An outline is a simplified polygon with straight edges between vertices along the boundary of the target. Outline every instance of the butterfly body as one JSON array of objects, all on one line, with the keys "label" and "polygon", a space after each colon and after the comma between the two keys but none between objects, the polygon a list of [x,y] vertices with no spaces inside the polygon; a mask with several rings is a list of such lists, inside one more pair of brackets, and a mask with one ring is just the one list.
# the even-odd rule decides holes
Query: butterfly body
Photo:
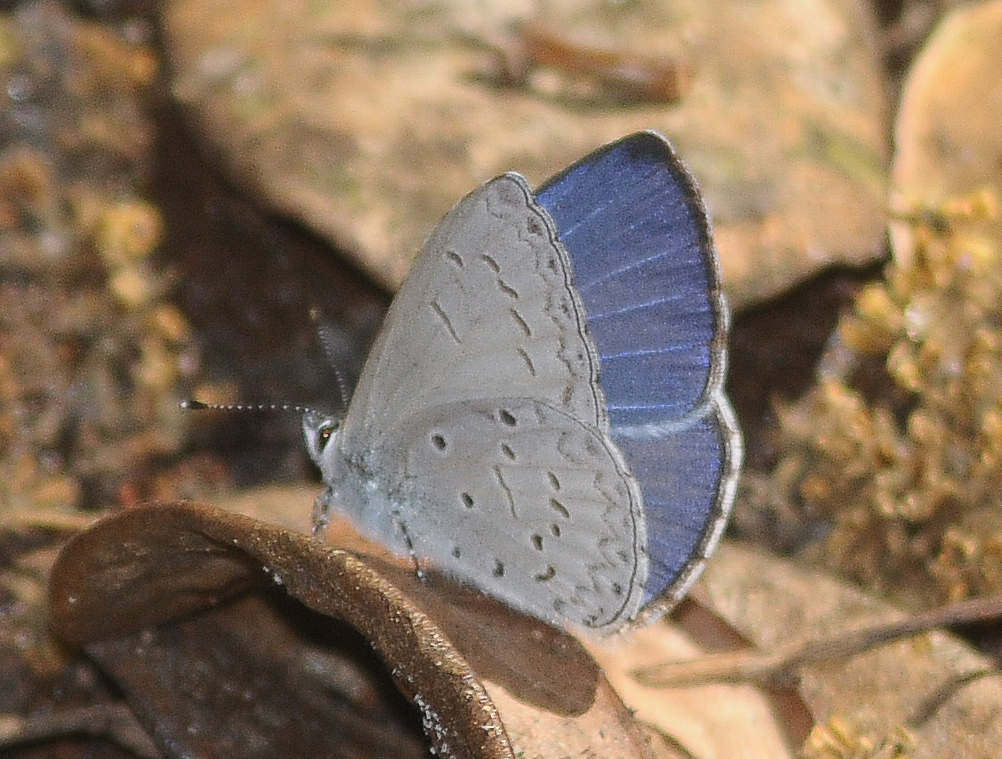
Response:
[{"label": "butterfly body", "polygon": [[[588,232],[588,212],[572,191],[583,175],[561,175],[536,194],[518,174],[506,174],[480,187],[456,205],[430,236],[389,310],[343,420],[310,414],[303,420],[307,443],[328,487],[318,501],[318,527],[332,508],[353,519],[364,532],[401,554],[424,560],[547,622],[611,632],[642,617],[670,585],[679,594],[718,537],[729,507],[740,449],[734,422],[721,390],[723,354],[718,332],[727,328],[711,245],[688,255],[706,281],[681,271],[683,299],[670,291],[673,263],[652,287],[644,270],[634,283],[614,245],[605,263],[579,259],[599,298],[580,288],[575,237],[555,219],[577,213],[574,229]],[[680,537],[663,550],[663,536],[650,534],[665,521],[646,506],[646,476],[658,503],[687,472],[662,476],[661,466],[705,469],[702,458],[715,459],[685,497],[693,504],[680,509]],[[661,138],[647,132],[619,142],[570,168],[602,168],[638,146],[655,158],[652,177],[659,183],[665,155],[675,158]],[[668,345],[647,313],[677,302],[696,326],[674,330],[682,336]],[[656,360],[668,355],[668,371],[686,374],[664,389],[686,396],[648,404],[647,374],[666,371]],[[622,350],[624,318],[640,350]],[[656,394],[666,382],[656,374],[650,377]],[[613,232],[634,223],[626,218],[614,220]],[[611,378],[612,396],[606,394],[603,376]]]}]

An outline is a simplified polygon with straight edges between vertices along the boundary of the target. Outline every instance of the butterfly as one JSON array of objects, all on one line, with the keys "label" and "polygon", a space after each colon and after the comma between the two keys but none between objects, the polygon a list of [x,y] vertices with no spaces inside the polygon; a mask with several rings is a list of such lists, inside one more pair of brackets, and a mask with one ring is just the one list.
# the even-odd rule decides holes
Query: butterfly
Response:
[{"label": "butterfly", "polygon": [[307,447],[326,484],[314,512],[316,531],[322,534],[333,511],[350,518],[365,534],[400,554],[424,562],[524,612],[559,626],[609,634],[660,616],[684,596],[718,542],[731,509],[742,457],[741,433],[724,391],[728,316],[707,215],[692,179],[665,138],[648,130],[619,139],[578,161],[534,191],[519,173],[507,173],[479,187],[459,202],[430,234],[387,313],[345,413],[330,415],[308,410],[302,421]]}]

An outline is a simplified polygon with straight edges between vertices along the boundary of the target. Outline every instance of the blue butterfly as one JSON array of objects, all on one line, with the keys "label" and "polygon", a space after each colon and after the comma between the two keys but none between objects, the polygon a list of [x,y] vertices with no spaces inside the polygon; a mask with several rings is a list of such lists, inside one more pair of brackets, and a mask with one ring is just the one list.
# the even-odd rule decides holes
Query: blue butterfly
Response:
[{"label": "blue butterfly", "polygon": [[458,203],[428,238],[386,316],[345,415],[304,414],[306,444],[327,485],[314,514],[320,532],[333,509],[351,518],[367,535],[405,556],[422,560],[536,617],[561,626],[610,633],[662,614],[682,598],[703,568],[724,529],[733,501],[742,454],[740,431],[724,392],[728,315],[707,216],[694,183],[664,137],[643,131],[598,149],[533,191],[522,176],[510,172],[483,185]]}]

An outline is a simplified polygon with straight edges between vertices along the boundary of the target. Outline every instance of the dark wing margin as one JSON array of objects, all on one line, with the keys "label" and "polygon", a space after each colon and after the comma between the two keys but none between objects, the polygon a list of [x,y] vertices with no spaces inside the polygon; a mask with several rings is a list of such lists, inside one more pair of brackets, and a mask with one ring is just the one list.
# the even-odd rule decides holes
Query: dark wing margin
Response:
[{"label": "dark wing margin", "polygon": [[666,140],[655,132],[640,132],[603,147],[546,182],[535,195],[553,219],[571,259],[575,284],[585,307],[589,331],[598,349],[602,384],[610,417],[610,432],[642,487],[649,546],[650,573],[645,601],[651,612],[664,611],[683,597],[718,542],[731,508],[742,457],[741,434],[723,389],[729,317],[721,286],[719,267],[707,215],[694,182]]}]

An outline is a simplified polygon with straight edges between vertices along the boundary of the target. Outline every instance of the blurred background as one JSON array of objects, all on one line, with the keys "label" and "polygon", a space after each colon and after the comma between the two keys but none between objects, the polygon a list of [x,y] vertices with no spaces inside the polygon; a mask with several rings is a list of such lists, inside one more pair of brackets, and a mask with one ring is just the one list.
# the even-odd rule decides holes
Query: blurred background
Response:
[{"label": "blurred background", "polygon": [[[730,534],[844,578],[911,611],[1002,590],[1002,268],[998,200],[1002,176],[1002,3],[931,0],[596,1],[298,2],[291,0],[64,0],[0,2],[0,672],[2,713],[51,700],[57,664],[41,666],[47,569],[61,541],[103,513],[150,500],[224,500],[265,484],[320,482],[302,446],[299,417],[280,413],[192,414],[177,408],[184,397],[217,402],[283,402],[338,409],[338,372],[354,382],[389,299],[427,233],[460,196],[499,173],[516,169],[536,185],[590,150],[634,130],[653,128],[670,138],[698,182],[710,211],[732,312],[729,392],[745,432],[747,462]],[[312,502],[289,502],[290,520],[308,523]],[[998,649],[993,629],[969,630],[988,651]]]}]

